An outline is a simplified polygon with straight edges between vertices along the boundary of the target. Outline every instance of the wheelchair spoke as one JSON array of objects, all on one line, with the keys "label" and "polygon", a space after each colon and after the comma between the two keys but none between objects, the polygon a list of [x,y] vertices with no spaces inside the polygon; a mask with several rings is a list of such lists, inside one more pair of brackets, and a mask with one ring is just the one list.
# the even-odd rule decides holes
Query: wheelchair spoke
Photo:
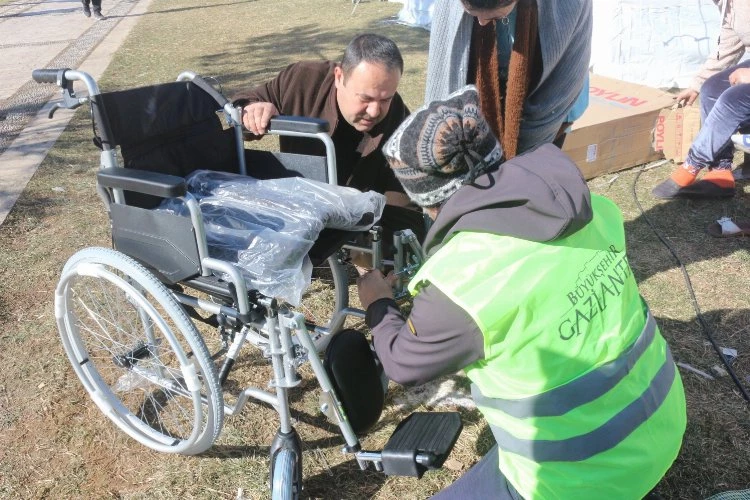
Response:
[{"label": "wheelchair spoke", "polygon": [[[77,278],[75,285],[71,287],[71,303],[78,333],[86,353],[80,357],[91,360],[102,380],[119,398],[124,406],[146,425],[165,436],[184,439],[191,435],[194,424],[195,411],[192,401],[193,396],[187,389],[178,359],[168,341],[148,311],[143,310],[127,291],[121,289],[104,280],[83,276]],[[193,350],[186,344],[184,350],[193,359]],[[148,296],[143,295],[150,304],[154,303]]]},{"label": "wheelchair spoke", "polygon": [[[183,418],[170,418],[170,413],[168,405],[175,397],[173,392],[163,389],[159,390],[150,392],[143,402],[137,415],[145,422],[159,430],[163,435],[179,437],[190,433],[190,429],[185,427],[185,422],[190,423],[192,415],[187,412],[178,404],[176,406]],[[169,419],[171,425],[164,425],[166,419]]]},{"label": "wheelchair spoke", "polygon": [[[102,308],[99,303],[94,297],[91,289],[85,290],[87,296],[85,301],[82,297],[76,297],[78,304],[94,322],[98,328],[95,329],[100,332],[110,341],[114,342],[115,340],[109,333],[110,328],[114,329],[120,332],[125,331],[121,325],[118,325],[114,317],[111,306],[104,310],[109,312],[110,319],[106,318],[99,312]],[[110,297],[99,295],[97,297],[101,297],[108,301]],[[89,328],[90,333],[94,334],[94,328]],[[92,306],[97,306],[97,311],[92,310]]]},{"label": "wheelchair spoke", "polygon": [[[99,346],[103,349],[107,349],[107,342],[124,349],[127,347],[125,345],[118,341],[110,335],[108,330],[104,326],[101,316],[93,312],[89,307],[82,303],[81,306],[87,312],[89,317],[96,323],[97,328],[92,328],[85,324],[80,324],[81,327],[91,334],[91,336],[99,341]],[[113,323],[109,325],[124,333],[126,331]]]},{"label": "wheelchair spoke", "polygon": [[[337,311],[348,306],[348,286],[350,266],[338,263],[334,257],[313,268],[311,284],[303,295],[300,306],[295,308],[305,316],[306,321],[315,325],[325,327],[329,326],[331,319]],[[333,259],[335,268],[330,264]]]}]

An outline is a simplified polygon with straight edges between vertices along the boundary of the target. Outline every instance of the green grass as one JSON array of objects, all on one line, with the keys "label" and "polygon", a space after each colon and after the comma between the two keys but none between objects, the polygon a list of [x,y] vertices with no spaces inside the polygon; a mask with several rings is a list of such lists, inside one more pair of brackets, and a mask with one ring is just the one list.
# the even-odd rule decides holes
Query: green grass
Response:
[{"label": "green grass", "polygon": [[[63,264],[78,248],[109,245],[109,223],[94,189],[98,155],[91,143],[87,111],[80,110],[29,184],[0,231],[0,414],[0,496],[28,498],[236,498],[240,489],[246,499],[267,497],[268,446],[277,426],[274,412],[263,405],[248,405],[241,414],[228,419],[219,441],[209,452],[197,457],[167,456],[148,451],[112,426],[89,400],[69,366],[57,336],[52,304],[55,286]],[[226,95],[264,81],[286,65],[301,59],[339,58],[347,42],[357,33],[373,31],[392,37],[402,49],[406,65],[400,92],[412,110],[422,101],[428,32],[391,23],[401,4],[371,1],[360,3],[352,16],[352,3],[342,0],[293,1],[289,0],[232,1],[154,0],[99,81],[101,88],[111,90],[171,80],[185,68],[218,79]],[[723,215],[750,217],[747,190],[730,201],[656,202],[648,195],[651,188],[670,173],[671,164],[643,172],[634,186],[642,211],[632,192],[638,169],[591,180],[591,190],[612,198],[625,213],[630,261],[642,289],[677,359],[706,371],[719,362],[697,323],[687,286],[672,257],[647,221],[671,244],[687,268],[700,305],[719,342],[740,351],[735,365],[742,380],[750,374],[750,238],[713,239],[704,232],[705,225]],[[708,380],[682,371],[688,399],[688,429],[680,456],[657,490],[667,498],[702,498],[722,490],[750,488],[750,423],[747,406],[728,379]],[[453,481],[493,444],[485,422],[477,412],[462,410],[465,429],[453,453],[455,468],[429,473],[421,480],[387,477],[373,471],[360,471],[355,462],[340,453],[342,441],[317,415],[317,394],[306,370],[304,388],[293,396],[294,417],[304,442],[306,496],[317,498],[425,498]],[[253,380],[264,387],[271,374],[261,358],[243,358],[229,385],[242,387]],[[405,413],[422,407],[399,410],[389,408],[374,431],[362,440],[365,449],[378,449]]]}]

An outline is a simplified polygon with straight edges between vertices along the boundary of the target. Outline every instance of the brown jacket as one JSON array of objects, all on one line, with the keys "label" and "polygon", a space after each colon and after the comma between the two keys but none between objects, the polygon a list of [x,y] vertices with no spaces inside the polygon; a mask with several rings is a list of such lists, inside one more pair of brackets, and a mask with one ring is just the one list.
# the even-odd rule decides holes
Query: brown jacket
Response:
[{"label": "brown jacket", "polygon": [[[308,61],[293,64],[284,69],[272,80],[248,91],[234,96],[234,104],[243,106],[253,102],[271,102],[282,115],[291,115],[325,119],[330,123],[330,131],[336,150],[339,184],[352,186],[364,191],[372,190],[382,193],[389,191],[404,192],[381,152],[381,147],[409,113],[399,94],[394,95],[387,117],[368,133],[357,132],[339,115],[334,80],[334,69],[337,63],[330,61]],[[280,137],[280,145],[283,152],[324,156],[326,151],[321,141],[292,137]]]}]

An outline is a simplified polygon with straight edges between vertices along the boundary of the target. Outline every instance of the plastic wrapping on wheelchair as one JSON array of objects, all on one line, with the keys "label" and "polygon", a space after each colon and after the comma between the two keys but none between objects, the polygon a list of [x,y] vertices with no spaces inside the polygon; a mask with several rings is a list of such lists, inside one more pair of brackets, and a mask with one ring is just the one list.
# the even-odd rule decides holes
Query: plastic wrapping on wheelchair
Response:
[{"label": "plastic wrapping on wheelchair", "polygon": [[[299,305],[303,293],[310,283],[312,267],[308,255],[324,227],[348,231],[361,231],[369,229],[381,216],[385,205],[385,196],[374,192],[362,192],[352,188],[330,185],[308,179],[296,177],[262,180],[230,173],[198,170],[186,177],[189,192],[197,199],[204,219],[209,256],[238,264],[250,288],[257,290],[265,295],[282,299],[294,305]],[[186,205],[177,198],[163,201],[158,210],[189,217]]]}]

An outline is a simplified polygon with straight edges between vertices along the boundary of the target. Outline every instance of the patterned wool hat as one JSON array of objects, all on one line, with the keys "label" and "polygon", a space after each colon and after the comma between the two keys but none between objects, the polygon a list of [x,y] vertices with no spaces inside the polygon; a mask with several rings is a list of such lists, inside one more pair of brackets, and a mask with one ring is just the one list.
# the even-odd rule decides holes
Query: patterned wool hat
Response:
[{"label": "patterned wool hat", "polygon": [[479,100],[476,87],[469,85],[455,92],[443,101],[435,101],[420,108],[407,117],[383,147],[383,153],[411,200],[422,207],[436,206],[445,201],[463,185],[473,182],[476,177],[497,166],[502,159],[502,148],[479,110]]}]

